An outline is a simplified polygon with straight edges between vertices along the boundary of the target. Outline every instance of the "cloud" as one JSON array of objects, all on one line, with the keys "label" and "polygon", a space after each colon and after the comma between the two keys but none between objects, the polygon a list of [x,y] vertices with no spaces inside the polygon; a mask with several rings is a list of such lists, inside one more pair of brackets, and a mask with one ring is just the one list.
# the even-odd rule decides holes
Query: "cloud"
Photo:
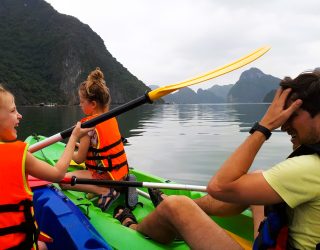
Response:
[{"label": "cloud", "polygon": [[295,76],[303,70],[318,67],[320,55],[319,45],[320,41],[320,22],[317,12],[320,6],[320,2],[313,0],[306,2],[296,0],[242,1],[221,0],[217,1],[205,0],[198,1],[190,0],[164,0],[160,1],[144,0],[131,1],[127,0],[47,0],[56,9],[62,13],[75,16],[81,21],[88,24],[94,31],[102,37],[108,50],[120,62],[132,73],[147,84],[154,84],[163,85],[181,81],[230,62],[265,44],[272,46],[272,50],[255,62],[235,72],[195,87],[207,88],[214,84],[224,84],[235,83],[242,71],[251,67],[257,67],[266,73],[282,78],[287,75]]}]

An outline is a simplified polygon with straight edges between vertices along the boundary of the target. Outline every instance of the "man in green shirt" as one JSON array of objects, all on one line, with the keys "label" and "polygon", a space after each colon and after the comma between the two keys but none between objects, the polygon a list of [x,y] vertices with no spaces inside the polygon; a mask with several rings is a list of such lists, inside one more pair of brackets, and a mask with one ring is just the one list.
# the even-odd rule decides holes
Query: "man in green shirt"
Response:
[{"label": "man in green shirt", "polygon": [[[320,142],[320,71],[303,72],[294,79],[286,77],[280,83],[281,87],[277,90],[273,101],[260,122],[254,125],[246,139],[224,163],[216,174],[212,178],[207,187],[209,197],[207,207],[217,209],[216,202],[220,201],[222,209],[228,205],[232,207],[245,206],[249,204],[260,205],[271,205],[285,202],[287,208],[285,214],[288,224],[288,234],[287,249],[315,249],[320,240],[320,157],[317,153],[289,158],[271,168],[267,171],[258,173],[248,173],[253,161],[263,144],[270,136],[272,131],[280,127],[290,135],[293,145],[303,145],[314,146]],[[194,201],[186,197],[178,196],[170,196],[162,201],[155,211],[148,216],[139,224],[133,224],[131,227],[163,243],[170,243],[177,235],[181,235],[192,249],[241,249],[243,248],[212,220],[206,214]]]}]

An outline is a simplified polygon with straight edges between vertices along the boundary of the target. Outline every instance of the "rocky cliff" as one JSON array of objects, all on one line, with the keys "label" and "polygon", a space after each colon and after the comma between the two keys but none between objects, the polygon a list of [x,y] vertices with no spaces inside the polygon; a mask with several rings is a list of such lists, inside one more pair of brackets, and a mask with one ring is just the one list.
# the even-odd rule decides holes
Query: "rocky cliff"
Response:
[{"label": "rocky cliff", "polygon": [[252,68],[245,71],[241,74],[240,78],[234,85],[230,90],[227,97],[227,102],[238,103],[256,103],[263,102],[265,96],[271,91],[278,88],[280,82],[279,78],[269,75],[264,74],[262,71],[256,68]]},{"label": "rocky cliff", "polygon": [[34,104],[42,102],[56,102],[62,104],[77,104],[77,87],[95,67],[100,67],[104,73],[107,84],[110,89],[113,103],[124,103],[144,94],[149,88],[132,74],[108,52],[103,40],[88,26],[74,17],[58,13],[51,5],[42,0],[0,0],[0,81],[16,95],[16,104]]}]

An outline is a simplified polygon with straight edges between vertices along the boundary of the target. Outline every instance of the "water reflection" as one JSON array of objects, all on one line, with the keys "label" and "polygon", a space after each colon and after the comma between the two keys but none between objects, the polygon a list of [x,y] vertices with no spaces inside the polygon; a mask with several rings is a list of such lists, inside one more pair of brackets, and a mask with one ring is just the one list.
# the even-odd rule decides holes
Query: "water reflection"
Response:
[{"label": "water reflection", "polygon": [[23,118],[20,123],[20,127],[18,129],[18,139],[24,140],[28,135],[33,134],[38,134],[48,136],[50,136],[72,126],[83,116],[82,112],[78,106],[55,106],[53,107],[18,107],[18,111],[22,114]]},{"label": "water reflection", "polygon": [[[18,111],[22,114],[23,118],[21,121],[18,136],[19,139],[24,140],[29,134],[37,134],[46,136],[50,136],[72,126],[84,116],[79,106],[63,106],[45,107],[47,106],[39,107],[24,107],[18,107]],[[142,133],[141,129],[145,126],[139,120],[147,121],[155,114],[154,109],[150,104],[149,106],[141,107],[135,109],[127,112],[117,117],[119,124],[119,129],[124,137],[137,136]],[[112,106],[111,109],[115,107],[116,106]]]},{"label": "water reflection", "polygon": [[[131,133],[129,139],[131,144],[126,150],[128,154],[131,165],[160,176],[182,182],[198,184],[205,184],[223,162],[248,135],[248,130],[256,120],[260,120],[268,106],[267,104],[263,104],[259,105],[255,104],[212,104],[209,105],[199,104],[193,105],[162,105],[150,106],[144,111],[148,113],[147,118],[142,118],[137,129],[140,132],[138,137]],[[269,141],[264,146],[254,163],[253,169],[265,169],[284,159],[291,149],[291,146],[284,133],[275,133]]]},{"label": "water reflection", "polygon": [[139,107],[122,114],[118,117],[118,119],[120,130],[123,136],[127,138],[137,136],[141,136],[145,130],[144,129],[146,126],[151,127],[155,124],[156,124],[155,119],[156,121],[157,117],[160,117],[163,112],[163,105],[155,105],[151,104],[153,105],[147,105]]},{"label": "water reflection", "polygon": [[237,118],[239,122],[240,131],[246,131],[252,126],[254,122],[259,121],[260,121],[263,115],[267,109],[269,105],[270,104],[259,104],[255,103],[253,104],[233,104],[226,106],[230,108],[231,109],[227,112],[230,113],[234,113]]},{"label": "water reflection", "polygon": [[[263,104],[211,104],[175,105],[153,105],[147,104],[124,113],[118,117],[121,134],[128,139],[129,143],[126,149],[130,166],[179,182],[184,183],[205,185],[223,162],[248,135],[248,130],[256,120],[260,120],[269,105]],[[83,115],[79,107],[19,107],[19,111],[24,116],[19,129],[19,138],[23,139],[32,133],[36,133],[49,136],[61,131],[75,124]],[[285,158],[291,150],[289,139],[285,133],[273,133],[272,137],[265,143],[254,163],[253,169],[265,169]]]}]

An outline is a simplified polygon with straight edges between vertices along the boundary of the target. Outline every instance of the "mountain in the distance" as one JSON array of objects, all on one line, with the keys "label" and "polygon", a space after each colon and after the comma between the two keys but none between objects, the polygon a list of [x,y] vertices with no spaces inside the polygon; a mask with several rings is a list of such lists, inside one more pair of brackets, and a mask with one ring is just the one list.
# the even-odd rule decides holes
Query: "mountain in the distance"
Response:
[{"label": "mountain in the distance", "polygon": [[91,28],[74,17],[58,13],[51,5],[43,0],[0,0],[0,82],[15,94],[17,104],[34,104],[42,102],[54,102],[62,104],[77,104],[77,90],[80,83],[85,80],[90,71],[99,66],[104,73],[106,81],[111,93],[112,103],[124,103],[144,94],[149,88],[132,74],[108,52],[103,40]]},{"label": "mountain in the distance", "polygon": [[[224,102],[224,99],[216,95],[213,92],[199,88],[196,93],[195,91],[188,87],[185,87],[172,94],[163,97],[163,98],[166,103],[187,104],[208,103],[219,103]],[[153,86],[149,86],[150,88]]]},{"label": "mountain in the distance", "polygon": [[228,102],[235,103],[258,103],[263,102],[264,97],[271,91],[278,88],[280,80],[279,78],[269,75],[264,74],[262,71],[256,68],[252,68],[246,71],[241,74],[240,78],[234,85],[230,90],[227,96]]},{"label": "mountain in the distance", "polygon": [[209,91],[213,93],[217,96],[222,98],[224,101],[224,103],[227,99],[227,96],[230,90],[233,86],[235,84],[230,84],[226,85],[214,85],[210,88],[206,90]]},{"label": "mountain in the distance", "polygon": [[163,97],[164,101],[167,103],[186,104],[193,104],[198,103],[197,100],[197,95],[195,91],[190,88],[186,87],[185,87],[174,93]]},{"label": "mountain in the distance", "polygon": [[[233,103],[252,103],[271,102],[274,94],[274,90],[278,88],[280,80],[279,78],[265,74],[260,70],[256,68],[251,68],[251,69],[244,71],[241,75],[239,80],[235,84],[221,85],[215,85],[208,89],[203,90],[201,88],[196,92],[190,88],[184,88],[172,94],[168,95],[162,98],[168,103],[186,104],[191,103],[222,103],[226,102]],[[151,90],[160,87],[155,85],[150,85]]]},{"label": "mountain in the distance", "polygon": [[276,89],[274,89],[272,90],[266,94],[263,100],[264,103],[271,103],[275,95],[276,91]]},{"label": "mountain in the distance", "polygon": [[200,88],[197,91],[197,95],[198,103],[220,103],[225,102],[225,98],[222,97],[215,94],[215,92],[208,90],[204,90]]}]

